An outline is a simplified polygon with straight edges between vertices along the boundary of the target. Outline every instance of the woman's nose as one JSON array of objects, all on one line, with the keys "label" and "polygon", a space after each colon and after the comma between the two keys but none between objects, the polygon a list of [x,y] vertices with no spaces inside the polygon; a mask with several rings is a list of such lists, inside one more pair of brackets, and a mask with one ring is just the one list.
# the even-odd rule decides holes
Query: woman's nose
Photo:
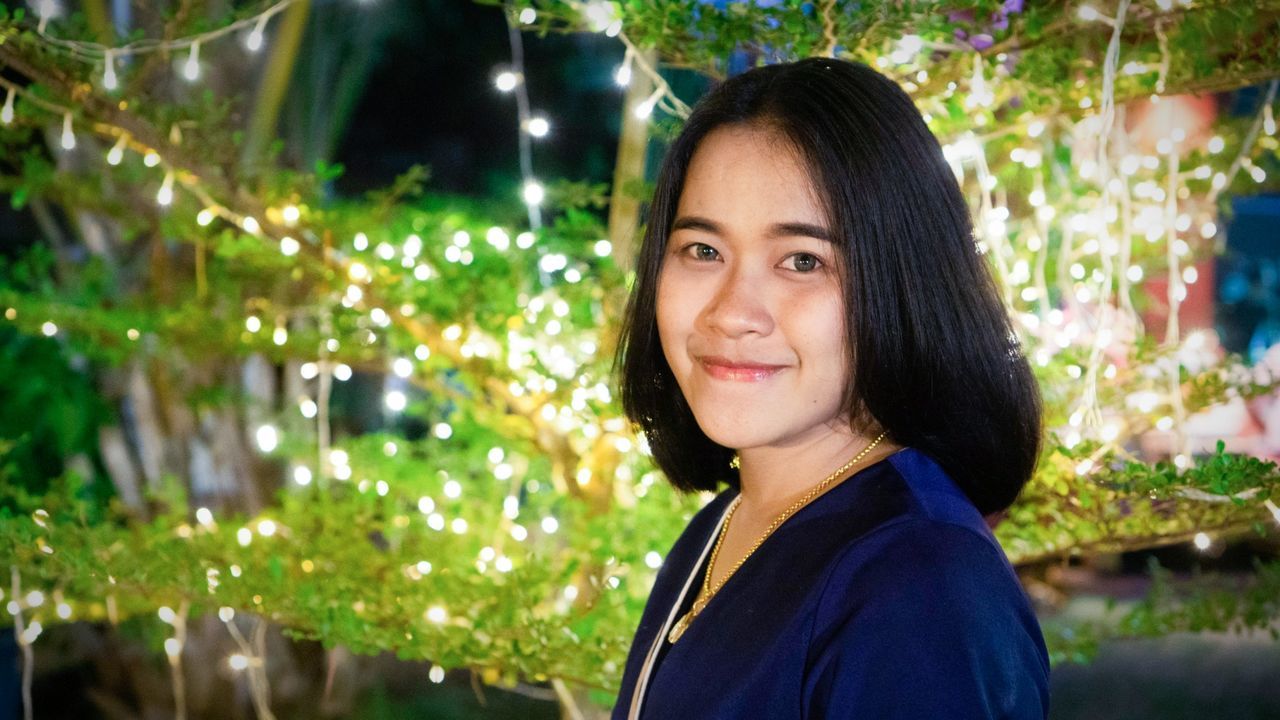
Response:
[{"label": "woman's nose", "polygon": [[702,313],[702,320],[709,329],[728,337],[734,338],[753,332],[763,336],[772,332],[774,320],[769,308],[763,280],[738,269],[723,274],[716,289]]}]

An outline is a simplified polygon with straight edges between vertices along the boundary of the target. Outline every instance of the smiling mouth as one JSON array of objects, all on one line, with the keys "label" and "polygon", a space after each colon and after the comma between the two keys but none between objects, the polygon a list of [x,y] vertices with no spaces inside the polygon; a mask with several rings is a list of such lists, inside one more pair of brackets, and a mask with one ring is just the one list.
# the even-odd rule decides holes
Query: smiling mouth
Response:
[{"label": "smiling mouth", "polygon": [[699,358],[699,363],[710,377],[723,380],[753,382],[765,380],[784,370],[787,366],[744,363],[735,363],[722,358],[712,357]]}]

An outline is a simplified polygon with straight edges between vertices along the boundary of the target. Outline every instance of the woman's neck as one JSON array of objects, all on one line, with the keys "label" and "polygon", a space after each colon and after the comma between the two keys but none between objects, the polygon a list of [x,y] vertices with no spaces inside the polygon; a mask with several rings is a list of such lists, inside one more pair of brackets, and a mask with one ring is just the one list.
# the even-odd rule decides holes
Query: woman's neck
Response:
[{"label": "woman's neck", "polygon": [[[865,436],[843,427],[791,445],[741,449],[739,474],[742,499],[739,512],[761,517],[775,515],[788,507],[830,474],[850,461],[873,442],[880,432]],[[853,467],[846,472],[852,473],[885,457],[900,448],[885,437]]]}]

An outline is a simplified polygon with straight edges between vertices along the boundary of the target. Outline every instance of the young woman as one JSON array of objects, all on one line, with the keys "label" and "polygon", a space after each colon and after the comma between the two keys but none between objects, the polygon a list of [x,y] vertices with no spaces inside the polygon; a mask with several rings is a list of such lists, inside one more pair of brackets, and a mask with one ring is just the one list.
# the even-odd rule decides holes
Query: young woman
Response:
[{"label": "young woman", "polygon": [[725,489],[693,518],[664,561],[635,637],[613,718],[833,718],[886,719],[1045,718],[1048,711],[1048,661],[1042,635],[1025,593],[984,518],[1008,508],[1033,472],[1041,441],[1040,396],[983,257],[976,250],[967,205],[937,143],[907,95],[896,84],[866,67],[827,58],[757,68],[724,82],[701,101],[669,150],[659,175],[619,352],[623,402],[672,484],[685,491]]}]

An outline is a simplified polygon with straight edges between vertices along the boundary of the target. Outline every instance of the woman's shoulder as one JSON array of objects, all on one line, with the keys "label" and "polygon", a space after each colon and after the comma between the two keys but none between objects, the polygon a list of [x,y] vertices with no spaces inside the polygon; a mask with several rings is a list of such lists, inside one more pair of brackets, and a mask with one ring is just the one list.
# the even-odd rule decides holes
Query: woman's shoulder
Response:
[{"label": "woman's shoulder", "polygon": [[925,709],[949,708],[936,716],[962,718],[1047,717],[1049,664],[1046,646],[1031,604],[999,545],[990,539],[987,529],[914,511],[885,524],[847,547],[833,559],[818,597],[807,645],[807,704],[816,717],[837,717],[830,708],[849,704],[868,709],[868,717],[926,717]]},{"label": "woman's shoulder", "polygon": [[877,502],[894,506],[894,512],[881,516],[868,530],[848,539],[831,557],[822,591],[822,604],[846,611],[858,603],[893,603],[901,594],[926,590],[933,596],[950,593],[954,598],[967,595],[994,600],[1005,596],[1011,606],[1025,606],[1029,613],[1029,601],[1006,554],[978,510],[937,463],[925,453],[909,447],[889,457],[886,470],[875,487],[851,497],[850,501]]}]

